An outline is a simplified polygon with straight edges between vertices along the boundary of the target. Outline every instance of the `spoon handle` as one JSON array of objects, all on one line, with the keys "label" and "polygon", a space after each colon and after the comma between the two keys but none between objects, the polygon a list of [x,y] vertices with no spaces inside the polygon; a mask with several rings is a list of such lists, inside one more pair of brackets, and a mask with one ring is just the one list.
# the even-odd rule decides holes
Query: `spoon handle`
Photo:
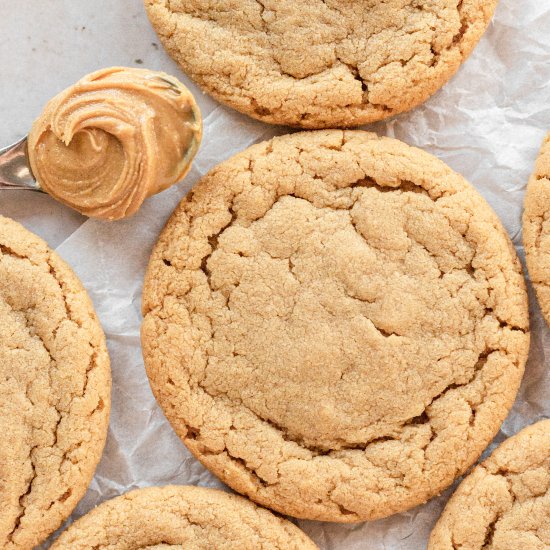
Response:
[{"label": "spoon handle", "polygon": [[0,150],[0,190],[5,189],[22,189],[40,191],[40,187],[32,174],[27,155],[27,138],[25,137],[14,144]]}]

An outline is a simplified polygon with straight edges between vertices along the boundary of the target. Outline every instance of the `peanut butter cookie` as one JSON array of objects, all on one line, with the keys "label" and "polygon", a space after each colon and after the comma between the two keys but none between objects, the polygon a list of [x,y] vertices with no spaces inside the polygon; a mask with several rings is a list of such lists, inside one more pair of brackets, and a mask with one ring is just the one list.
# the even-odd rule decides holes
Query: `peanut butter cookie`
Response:
[{"label": "peanut butter cookie", "polygon": [[2,438],[0,449],[0,548],[14,550],[30,550],[49,536],[69,515],[85,492],[100,458],[106,437],[110,404],[110,368],[104,335],[87,294],[72,271],[46,243],[12,220],[0,216],[0,431]]},{"label": "peanut butter cookie", "polygon": [[212,550],[316,550],[316,545],[292,523],[276,516],[241,497],[228,494],[218,490],[187,486],[169,486],[160,488],[153,487],[134,491],[104,503],[89,513],[67,529],[53,546],[51,550],[122,550],[131,549],[158,550],[163,549]]},{"label": "peanut butter cookie", "polygon": [[476,460],[494,436],[513,403],[523,372],[529,344],[527,298],[520,265],[506,232],[485,200],[460,176],[431,155],[395,140],[364,132],[331,130],[287,135],[254,146],[213,169],[175,210],[152,254],[144,289],[142,339],[146,368],[154,392],[168,419],[193,454],[226,483],[259,503],[297,517],[346,522],[378,518],[410,508],[439,493]]},{"label": "peanut butter cookie", "polygon": [[539,303],[546,321],[550,323],[550,133],[544,141],[534,172],[528,184],[527,189],[523,219],[523,237],[527,264],[530,278],[535,288]]},{"label": "peanut butter cookie", "polygon": [[473,470],[460,485],[448,503],[430,537],[429,550],[479,550],[483,549],[502,550],[547,550],[550,546],[550,420],[545,420],[528,427],[506,441],[495,450],[491,457]]},{"label": "peanut butter cookie", "polygon": [[201,0],[145,0],[145,5],[151,22],[168,52],[180,65],[184,71],[216,99],[264,122],[310,128],[360,125],[383,119],[411,109],[422,103],[450,79],[469,55],[486,29],[499,0],[433,0],[429,2],[414,0],[223,0],[212,2]]}]

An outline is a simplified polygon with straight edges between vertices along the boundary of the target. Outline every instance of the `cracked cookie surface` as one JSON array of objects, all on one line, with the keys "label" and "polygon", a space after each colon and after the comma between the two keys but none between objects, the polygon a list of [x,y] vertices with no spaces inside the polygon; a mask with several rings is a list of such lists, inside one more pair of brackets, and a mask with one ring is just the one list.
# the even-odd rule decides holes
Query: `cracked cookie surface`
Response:
[{"label": "cracked cookie surface", "polygon": [[211,550],[316,550],[317,546],[297,527],[289,521],[276,516],[241,497],[217,490],[191,486],[168,486],[136,490],[102,504],[69,527],[52,547],[52,550],[166,550]]},{"label": "cracked cookie surface", "polygon": [[550,324],[550,133],[544,141],[533,173],[527,187],[523,220],[523,238],[526,255],[526,259],[530,278],[535,288],[539,303],[546,321]]},{"label": "cracked cookie surface", "polygon": [[523,430],[500,445],[487,460],[473,470],[460,485],[448,503],[430,538],[429,550],[479,550],[483,549],[500,550],[544,550],[550,548],[550,420],[543,420]]},{"label": "cracked cookie surface", "polygon": [[265,122],[310,128],[320,128],[366,124],[412,109],[427,99],[451,78],[476,45],[488,24],[499,0],[433,0],[429,2],[414,0],[221,0],[144,0],[148,15],[164,46],[185,72],[215,98],[253,117]]},{"label": "cracked cookie surface", "polygon": [[3,439],[0,450],[0,547],[4,549],[31,549],[48,537],[69,515],[85,492],[100,458],[106,437],[110,404],[110,366],[104,335],[88,295],[72,271],[46,243],[14,221],[0,216],[0,429]]},{"label": "cracked cookie surface", "polygon": [[142,340],[146,368],[156,397],[177,433],[196,457],[231,487],[260,503],[296,517],[337,521],[356,521],[386,516],[424,502],[447,486],[479,457],[508,413],[521,380],[529,344],[527,296],[516,252],[494,212],[464,179],[434,157],[398,141],[363,132],[330,130],[284,136],[252,147],[213,169],[176,209],[153,252],[144,284]]}]

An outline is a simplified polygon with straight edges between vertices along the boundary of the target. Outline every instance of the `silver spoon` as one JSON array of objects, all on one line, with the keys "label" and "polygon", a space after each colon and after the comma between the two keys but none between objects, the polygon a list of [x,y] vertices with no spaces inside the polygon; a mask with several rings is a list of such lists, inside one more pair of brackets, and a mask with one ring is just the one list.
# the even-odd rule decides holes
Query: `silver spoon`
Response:
[{"label": "silver spoon", "polygon": [[0,150],[0,190],[5,189],[21,189],[25,190],[42,191],[32,173],[27,153],[27,136],[17,142]]}]

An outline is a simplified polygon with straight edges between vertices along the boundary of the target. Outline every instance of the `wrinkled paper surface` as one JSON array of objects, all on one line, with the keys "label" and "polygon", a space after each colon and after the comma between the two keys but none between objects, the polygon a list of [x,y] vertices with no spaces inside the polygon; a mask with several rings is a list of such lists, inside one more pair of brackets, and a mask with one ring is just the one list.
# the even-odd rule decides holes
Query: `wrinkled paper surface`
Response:
[{"label": "wrinkled paper surface", "polygon": [[[83,218],[44,195],[14,191],[0,191],[0,213],[14,218],[47,240],[76,271],[92,297],[107,336],[113,369],[113,407],[106,449],[91,486],[70,520],[77,518],[102,501],[138,487],[176,483],[222,487],[221,483],[192,457],[170,427],[152,396],[143,365],[139,339],[141,286],[149,254],[165,221],[183,196],[212,166],[252,144],[288,130],[259,123],[216,103],[194,86],[165,54],[147,20],[140,0],[49,0],[0,0],[0,59],[3,69],[0,78],[0,144],[9,144],[25,134],[47,100],[86,73],[110,65],[140,66],[172,72],[188,84],[199,100],[205,122],[205,137],[196,162],[185,182],[149,200],[134,218],[112,224]],[[396,137],[433,153],[463,175],[482,193],[499,215],[523,258],[520,223],[524,190],[542,139],[550,127],[550,3],[542,0],[501,0],[494,22],[459,74],[426,104],[412,112],[369,127],[382,135]],[[304,521],[297,522],[322,549],[414,550],[424,548],[430,531],[452,490],[422,506],[380,521],[353,525],[342,525]],[[550,335],[531,291],[532,347],[525,377],[516,403],[495,444],[536,420],[550,415],[550,375],[546,366],[550,349]]]}]

